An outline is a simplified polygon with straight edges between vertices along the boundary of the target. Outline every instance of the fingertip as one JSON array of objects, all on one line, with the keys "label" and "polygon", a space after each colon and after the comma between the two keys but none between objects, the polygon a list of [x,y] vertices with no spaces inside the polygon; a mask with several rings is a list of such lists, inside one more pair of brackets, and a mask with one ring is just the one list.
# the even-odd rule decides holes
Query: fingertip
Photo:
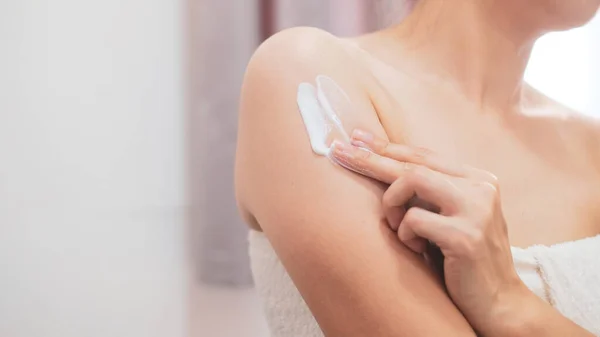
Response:
[{"label": "fingertip", "polygon": [[357,147],[360,148],[365,149],[370,151],[371,149],[369,145],[362,141],[354,139],[352,139],[351,142],[352,145]]},{"label": "fingertip", "polygon": [[332,142],[331,147],[331,152],[334,156],[339,157],[350,158],[352,155],[352,147],[349,145],[336,139]]},{"label": "fingertip", "polygon": [[331,145],[330,151],[328,156],[331,161],[338,165],[342,167],[360,174],[365,174],[365,170],[361,166],[361,162],[357,153],[356,148],[350,145],[338,140],[334,140]]},{"label": "fingertip", "polygon": [[415,239],[408,240],[403,242],[409,249],[418,254],[424,254],[427,250],[427,241],[421,238],[413,238]]},{"label": "fingertip", "polygon": [[353,130],[351,137],[354,140],[362,141],[367,143],[371,143],[374,139],[374,135],[369,132],[366,131],[359,128]]},{"label": "fingertip", "polygon": [[393,231],[397,232],[399,228],[401,222],[403,218],[406,213],[406,211],[404,207],[391,207],[383,210],[386,215],[386,219],[388,223],[388,225]]}]

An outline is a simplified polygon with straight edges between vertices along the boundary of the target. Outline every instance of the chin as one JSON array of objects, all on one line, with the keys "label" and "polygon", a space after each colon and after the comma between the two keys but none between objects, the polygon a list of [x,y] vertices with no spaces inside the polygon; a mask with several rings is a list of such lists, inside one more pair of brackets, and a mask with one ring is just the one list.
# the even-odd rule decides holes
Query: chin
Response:
[{"label": "chin", "polygon": [[547,3],[545,12],[550,23],[549,25],[551,30],[566,30],[583,26],[593,19],[597,14],[600,8],[600,0],[540,0]]}]

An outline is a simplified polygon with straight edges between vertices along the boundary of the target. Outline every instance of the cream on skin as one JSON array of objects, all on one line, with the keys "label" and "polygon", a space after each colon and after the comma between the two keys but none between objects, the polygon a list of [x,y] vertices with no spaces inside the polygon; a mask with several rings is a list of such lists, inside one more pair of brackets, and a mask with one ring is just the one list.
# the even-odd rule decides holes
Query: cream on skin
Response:
[{"label": "cream on skin", "polygon": [[297,95],[297,102],[306,130],[308,134],[313,152],[318,155],[325,156],[331,159],[332,145],[334,140],[350,144],[350,138],[348,133],[344,128],[342,121],[343,113],[340,108],[344,104],[348,105],[350,101],[348,96],[334,80],[324,75],[318,75],[315,80],[316,86],[310,83],[304,82],[299,85]]}]

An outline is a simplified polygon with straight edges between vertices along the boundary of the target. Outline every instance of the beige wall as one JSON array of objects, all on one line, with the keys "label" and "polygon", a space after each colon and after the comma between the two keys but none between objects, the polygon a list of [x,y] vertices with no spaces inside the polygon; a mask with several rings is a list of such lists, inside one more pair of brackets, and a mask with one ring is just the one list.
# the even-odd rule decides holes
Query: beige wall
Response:
[{"label": "beige wall", "polygon": [[91,1],[65,0],[0,0],[0,190],[0,337],[85,337],[102,336],[145,337],[184,336],[186,329],[187,272],[182,215],[186,205],[184,197],[184,112],[182,58],[182,2],[175,0],[113,0]]}]

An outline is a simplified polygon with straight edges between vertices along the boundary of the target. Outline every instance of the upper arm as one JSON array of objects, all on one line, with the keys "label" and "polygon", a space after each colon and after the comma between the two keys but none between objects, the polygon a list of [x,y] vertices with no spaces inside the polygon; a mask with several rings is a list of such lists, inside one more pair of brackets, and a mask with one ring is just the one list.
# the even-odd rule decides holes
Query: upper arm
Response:
[{"label": "upper arm", "polygon": [[324,36],[313,30],[293,30],[274,37],[258,50],[248,68],[242,92],[236,174],[236,187],[239,204],[258,221],[319,324],[327,336],[392,336],[473,335],[471,328],[420,258],[403,247],[385,223],[381,208],[382,185],[333,165],[328,159],[313,154],[296,103],[296,89],[300,82],[312,80],[321,73],[335,79],[349,95],[359,114],[352,116],[357,125],[385,138],[383,130],[364,90],[355,79],[362,74],[344,61],[347,57]]}]

